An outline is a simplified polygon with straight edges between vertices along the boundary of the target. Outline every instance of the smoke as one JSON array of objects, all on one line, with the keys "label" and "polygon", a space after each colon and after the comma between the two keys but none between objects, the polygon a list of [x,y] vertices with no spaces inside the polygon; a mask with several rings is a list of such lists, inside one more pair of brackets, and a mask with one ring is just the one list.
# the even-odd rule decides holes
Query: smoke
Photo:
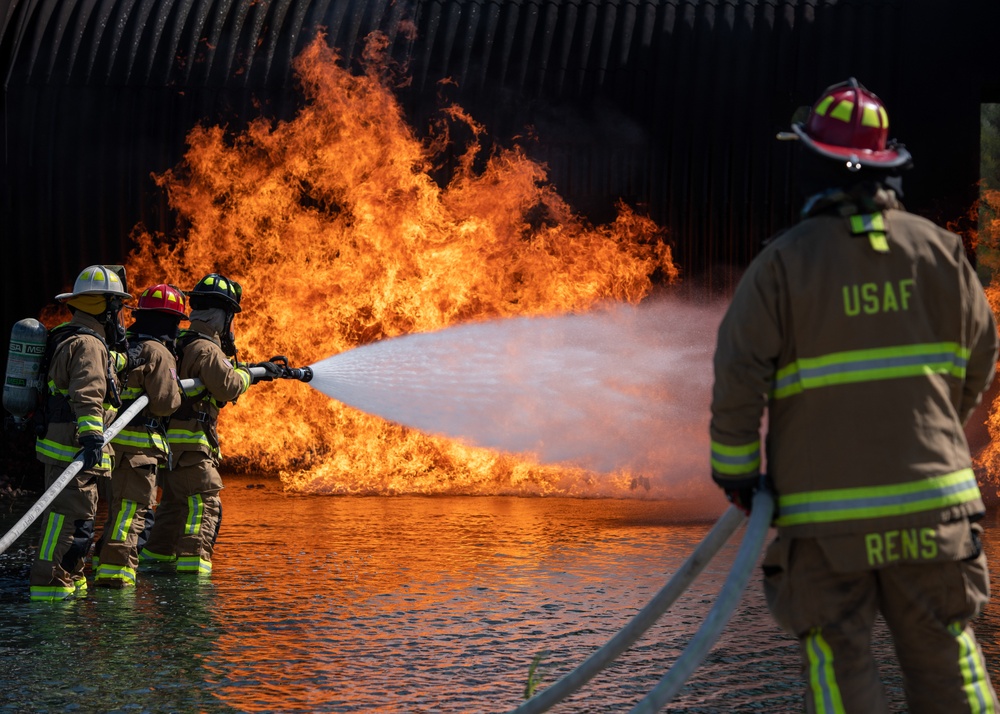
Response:
[{"label": "smoke", "polygon": [[603,473],[623,470],[632,472],[646,488],[665,487],[674,496],[681,484],[708,483],[708,426],[714,343],[724,304],[695,304],[671,298],[631,305],[615,304],[590,313],[483,321],[390,339],[346,351],[313,365],[313,385],[328,396],[363,411],[431,434],[447,436],[471,445],[534,456],[539,462],[577,466]]}]

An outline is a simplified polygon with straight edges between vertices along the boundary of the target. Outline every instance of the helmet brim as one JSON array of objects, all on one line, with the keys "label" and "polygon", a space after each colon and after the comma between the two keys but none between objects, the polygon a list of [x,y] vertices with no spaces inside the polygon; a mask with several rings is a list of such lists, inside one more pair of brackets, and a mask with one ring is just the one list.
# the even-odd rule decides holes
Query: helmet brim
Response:
[{"label": "helmet brim", "polygon": [[[912,157],[903,145],[896,145],[891,148],[878,151],[868,150],[860,150],[856,148],[840,146],[817,141],[807,134],[802,124],[793,124],[791,128],[795,135],[811,150],[827,158],[840,161],[850,161],[866,167],[886,169],[904,167],[912,162]],[[781,138],[790,138],[783,135]]]},{"label": "helmet brim", "polygon": [[56,295],[54,299],[58,301],[65,301],[72,298],[87,295],[101,295],[116,296],[126,299],[134,297],[130,294],[125,292],[109,292],[105,290],[86,290],[78,293],[64,293]]}]

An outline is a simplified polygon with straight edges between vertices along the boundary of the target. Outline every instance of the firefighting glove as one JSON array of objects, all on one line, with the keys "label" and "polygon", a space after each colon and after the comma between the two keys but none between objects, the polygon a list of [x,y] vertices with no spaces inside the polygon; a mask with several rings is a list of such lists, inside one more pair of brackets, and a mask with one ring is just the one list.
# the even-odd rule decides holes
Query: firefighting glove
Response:
[{"label": "firefighting glove", "polygon": [[266,373],[262,376],[253,376],[253,383],[256,383],[260,381],[271,381],[282,376],[283,371],[281,366],[271,361],[262,361],[249,366],[263,368]]},{"label": "firefighting glove", "polygon": [[89,470],[100,464],[102,460],[104,440],[102,435],[94,434],[80,436],[79,441],[82,448],[81,453],[83,457],[83,471]]},{"label": "firefighting glove", "polygon": [[755,485],[750,487],[738,488],[725,490],[726,498],[737,508],[742,511],[745,515],[749,516],[751,512],[753,498],[757,490]]}]

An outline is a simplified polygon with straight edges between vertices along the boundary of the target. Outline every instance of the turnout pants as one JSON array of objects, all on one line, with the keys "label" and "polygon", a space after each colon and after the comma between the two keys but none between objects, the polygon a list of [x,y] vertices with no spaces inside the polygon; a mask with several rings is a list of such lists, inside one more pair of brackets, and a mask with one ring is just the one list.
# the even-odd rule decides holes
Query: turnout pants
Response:
[{"label": "turnout pants", "polygon": [[[97,480],[104,476],[95,471],[80,471],[55,498],[42,516],[40,543],[29,576],[31,601],[58,601],[85,594],[87,588],[84,567],[92,543],[98,498]],[[46,490],[50,487],[69,464],[59,465],[46,464],[44,473]]]},{"label": "turnout pants", "polygon": [[806,682],[805,711],[822,714],[839,712],[873,714],[889,712],[888,703],[870,647],[872,627],[879,612],[890,629],[903,676],[909,713],[923,714],[1000,711],[979,645],[968,622],[980,613],[989,598],[989,581],[985,556],[981,551],[966,560],[897,563],[880,568],[844,572],[832,565],[820,541],[804,538],[788,540],[779,537],[768,549],[764,562],[764,588],[771,614],[783,629],[800,640],[803,676]]},{"label": "turnout pants", "polygon": [[140,553],[140,561],[145,563],[176,564],[176,571],[210,576],[215,542],[221,522],[221,501],[218,494],[224,486],[211,456],[195,451],[185,451],[175,455],[176,465],[174,469],[164,472],[160,481],[162,492],[160,501],[155,510],[154,522],[145,546]]},{"label": "turnout pants", "polygon": [[156,473],[159,462],[155,457],[135,452],[125,452],[117,462],[112,474],[107,519],[99,542],[95,559],[99,561],[96,568],[95,586],[125,587],[135,585],[138,563],[138,548],[139,538],[146,525],[146,517],[155,501]]}]

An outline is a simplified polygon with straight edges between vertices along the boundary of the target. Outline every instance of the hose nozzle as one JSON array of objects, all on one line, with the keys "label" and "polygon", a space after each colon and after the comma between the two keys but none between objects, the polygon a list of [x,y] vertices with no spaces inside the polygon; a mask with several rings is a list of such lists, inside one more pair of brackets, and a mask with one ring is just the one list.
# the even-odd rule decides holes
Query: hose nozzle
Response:
[{"label": "hose nozzle", "polygon": [[269,361],[278,365],[282,368],[281,379],[292,379],[304,382],[309,382],[313,377],[313,372],[310,367],[298,368],[293,368],[289,366],[287,357],[279,355],[271,358]]},{"label": "hose nozzle", "polygon": [[303,382],[309,382],[313,377],[313,371],[309,366],[301,368],[286,368],[283,378],[294,379]]}]

